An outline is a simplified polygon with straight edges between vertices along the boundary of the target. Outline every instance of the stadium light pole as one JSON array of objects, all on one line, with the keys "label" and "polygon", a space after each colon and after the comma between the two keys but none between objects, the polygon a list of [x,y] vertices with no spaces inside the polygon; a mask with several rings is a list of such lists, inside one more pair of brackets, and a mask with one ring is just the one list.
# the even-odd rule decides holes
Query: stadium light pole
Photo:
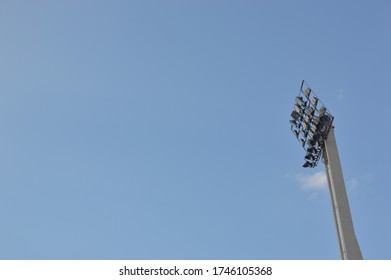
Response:
[{"label": "stadium light pole", "polygon": [[[308,85],[303,79],[301,85],[299,94],[296,98],[293,112],[291,114],[292,119],[290,121],[292,131],[306,152],[304,167],[308,168],[312,168],[316,167],[320,160],[323,159],[330,195],[332,207],[341,257],[344,260],[362,260],[363,258],[355,233],[348,200],[340,161],[335,137],[333,123],[334,117],[327,109]],[[318,105],[321,105],[319,109]]]}]

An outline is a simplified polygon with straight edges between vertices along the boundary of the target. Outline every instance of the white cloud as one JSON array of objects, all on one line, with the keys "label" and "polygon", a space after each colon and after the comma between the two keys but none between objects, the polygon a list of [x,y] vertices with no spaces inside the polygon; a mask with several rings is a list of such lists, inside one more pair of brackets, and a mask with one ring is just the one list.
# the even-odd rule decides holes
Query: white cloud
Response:
[{"label": "white cloud", "polygon": [[327,189],[327,184],[328,186],[326,175],[323,171],[321,171],[310,175],[304,174],[301,174],[297,176],[297,180],[302,190],[320,190]]}]

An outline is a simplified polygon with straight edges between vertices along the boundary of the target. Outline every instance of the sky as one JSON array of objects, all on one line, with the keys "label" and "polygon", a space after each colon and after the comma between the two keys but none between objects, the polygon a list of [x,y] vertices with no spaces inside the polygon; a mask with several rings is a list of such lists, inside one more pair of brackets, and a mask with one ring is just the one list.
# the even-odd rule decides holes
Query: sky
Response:
[{"label": "sky", "polygon": [[10,1],[0,0],[0,259],[289,259],[340,259],[329,194],[322,164],[313,169],[302,168],[304,151],[290,130],[289,118],[303,79],[307,82],[334,116],[335,133],[356,233],[364,259],[391,259],[390,147],[391,127],[389,120],[391,57],[391,1],[268,1],[264,0],[224,1],[135,0],[129,1]]}]

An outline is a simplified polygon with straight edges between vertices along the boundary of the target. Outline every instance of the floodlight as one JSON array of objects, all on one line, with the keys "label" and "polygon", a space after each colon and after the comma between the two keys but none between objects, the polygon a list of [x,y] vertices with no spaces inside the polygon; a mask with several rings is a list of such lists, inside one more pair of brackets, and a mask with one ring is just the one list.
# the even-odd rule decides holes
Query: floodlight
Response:
[{"label": "floodlight", "polygon": [[323,133],[327,132],[330,127],[330,126],[332,120],[330,119],[332,118],[327,115],[324,115],[320,117],[320,121],[317,127],[319,132],[322,133]]},{"label": "floodlight", "polygon": [[307,103],[305,102],[301,96],[297,96],[299,97],[296,97],[296,104],[298,104],[300,106],[305,107]]},{"label": "floodlight", "polygon": [[333,118],[324,105],[318,110],[317,105],[321,103],[318,97],[306,83],[302,81],[299,95],[295,97],[294,111],[291,114],[292,119],[290,121],[291,129],[298,140],[306,151],[310,149],[315,158],[314,161],[316,166],[323,153],[324,142],[327,137],[327,134],[331,126]]},{"label": "floodlight", "polygon": [[315,112],[315,109],[311,107],[308,107],[307,110],[307,115],[309,116],[313,116]]},{"label": "floodlight", "polygon": [[313,97],[311,100],[311,104],[315,107],[316,107],[319,99],[317,97]]},{"label": "floodlight", "polygon": [[304,138],[306,138],[308,134],[308,130],[300,130],[300,132]]},{"label": "floodlight", "polygon": [[318,152],[318,148],[317,150],[315,147],[311,147],[307,149],[307,153],[309,153],[313,154]]},{"label": "floodlight", "polygon": [[291,114],[291,116],[294,120],[298,120],[300,117],[300,113],[295,111],[294,110]]},{"label": "floodlight", "polygon": [[317,125],[319,123],[320,119],[319,117],[315,117],[312,119],[312,123],[315,125]]},{"label": "floodlight", "polygon": [[318,132],[314,134],[312,138],[317,141],[322,140],[322,134]]},{"label": "floodlight", "polygon": [[314,159],[315,161],[317,157],[312,154],[307,154],[305,157],[305,159],[313,161]]},{"label": "floodlight", "polygon": [[318,144],[316,140],[312,139],[309,139],[307,142],[307,144],[311,147],[316,146]]},{"label": "floodlight", "polygon": [[[329,188],[334,216],[337,232],[339,246],[342,259],[363,259],[358,243],[356,239],[347,198],[342,171],[335,139],[333,123],[334,118],[316,95],[303,79],[301,85],[299,94],[295,99],[294,111],[290,114],[293,119],[290,122],[292,131],[306,152],[304,157],[305,161],[303,168],[312,168],[316,167],[320,160],[325,164],[325,171]],[[318,104],[322,104],[318,110]]]},{"label": "floodlight", "polygon": [[331,119],[331,117],[327,115],[322,115],[320,118],[320,123],[325,124],[326,124],[330,123]]},{"label": "floodlight", "polygon": [[313,124],[311,126],[311,131],[315,133],[317,129],[317,125]]},{"label": "floodlight", "polygon": [[309,124],[311,121],[311,117],[307,115],[305,115],[304,120],[305,122]]},{"label": "floodlight", "polygon": [[307,130],[308,129],[308,125],[305,121],[303,124],[302,122],[302,126],[304,130]]},{"label": "floodlight", "polygon": [[298,123],[294,120],[290,120],[290,124],[293,126],[298,127]]},{"label": "floodlight", "polygon": [[302,112],[302,108],[297,104],[295,104],[294,109],[297,113],[301,114]]},{"label": "floodlight", "polygon": [[326,108],[322,106],[319,110],[319,116],[321,116],[325,114],[327,110]]},{"label": "floodlight", "polygon": [[310,88],[306,88],[303,92],[305,97],[306,97],[308,100],[311,92],[311,89]]},{"label": "floodlight", "polygon": [[308,167],[315,167],[315,163],[313,162],[306,161],[303,166],[303,167],[307,168]]}]

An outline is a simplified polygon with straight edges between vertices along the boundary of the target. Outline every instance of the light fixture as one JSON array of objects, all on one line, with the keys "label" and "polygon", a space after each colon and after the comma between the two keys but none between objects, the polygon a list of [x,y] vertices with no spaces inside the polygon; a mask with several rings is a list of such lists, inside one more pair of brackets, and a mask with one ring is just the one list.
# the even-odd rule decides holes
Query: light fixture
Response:
[{"label": "light fixture", "polygon": [[293,126],[297,127],[299,123],[294,120],[290,120],[291,126]]},{"label": "light fixture", "polygon": [[318,125],[314,124],[314,122],[312,122],[311,129],[311,130],[314,134],[317,130],[317,126]]},{"label": "light fixture", "polygon": [[313,97],[311,100],[311,104],[315,107],[316,107],[319,99],[317,97]]},{"label": "light fixture", "polygon": [[342,259],[363,259],[354,231],[353,224],[351,216],[340,162],[334,134],[333,122],[334,118],[317,96],[303,80],[301,84],[299,95],[296,98],[293,112],[291,114],[292,120],[290,120],[291,129],[305,151],[303,168],[315,168],[322,158],[325,165],[325,171],[330,193],[333,213],[336,226],[339,246]]},{"label": "light fixture", "polygon": [[322,116],[326,113],[327,109],[326,108],[322,106],[319,110],[319,116]]},{"label": "light fixture", "polygon": [[319,132],[316,133],[315,132],[312,138],[313,140],[318,141],[322,140],[322,134]]},{"label": "light fixture", "polygon": [[297,97],[296,98],[296,104],[297,104],[302,107],[305,107],[306,105],[306,103],[301,96]]},{"label": "light fixture", "polygon": [[307,144],[311,147],[315,146],[319,143],[317,141],[313,139],[309,139],[307,142]]},{"label": "light fixture", "polygon": [[313,162],[306,161],[303,166],[304,167],[306,168],[311,167],[311,168],[315,167],[315,163]]},{"label": "light fixture", "polygon": [[307,107],[306,115],[307,113],[307,115],[312,117],[313,115],[314,117],[315,109],[312,107]]},{"label": "light fixture", "polygon": [[315,147],[311,147],[307,149],[307,153],[309,153],[313,154],[318,152],[318,149]]},{"label": "light fixture", "polygon": [[300,117],[300,113],[295,111],[294,110],[291,114],[291,116],[294,120],[298,120]]},{"label": "light fixture", "polygon": [[317,157],[312,154],[307,154],[305,157],[305,159],[313,161],[316,160]]},{"label": "light fixture", "polygon": [[312,123],[315,125],[317,125],[319,123],[320,119],[319,117],[315,117],[312,119]]},{"label": "light fixture", "polygon": [[303,121],[302,126],[304,130],[308,130],[308,123],[304,122]]},{"label": "light fixture", "polygon": [[291,128],[295,136],[300,142],[302,146],[305,150],[311,149],[313,156],[313,164],[306,167],[315,167],[322,156],[324,141],[327,137],[327,133],[332,125],[333,118],[332,116],[323,105],[318,108],[318,104],[321,103],[319,99],[309,86],[303,80],[301,86],[299,95],[295,99],[294,109],[291,114],[292,120],[290,120]]},{"label": "light fixture", "polygon": [[308,100],[311,92],[311,89],[309,88],[307,88],[303,91],[302,91],[304,95]]},{"label": "light fixture", "polygon": [[312,119],[311,116],[305,115],[304,120],[305,122],[309,124],[310,123]]},{"label": "light fixture", "polygon": [[296,103],[294,108],[295,112],[299,113],[300,115],[302,113],[303,109],[297,104]]}]

